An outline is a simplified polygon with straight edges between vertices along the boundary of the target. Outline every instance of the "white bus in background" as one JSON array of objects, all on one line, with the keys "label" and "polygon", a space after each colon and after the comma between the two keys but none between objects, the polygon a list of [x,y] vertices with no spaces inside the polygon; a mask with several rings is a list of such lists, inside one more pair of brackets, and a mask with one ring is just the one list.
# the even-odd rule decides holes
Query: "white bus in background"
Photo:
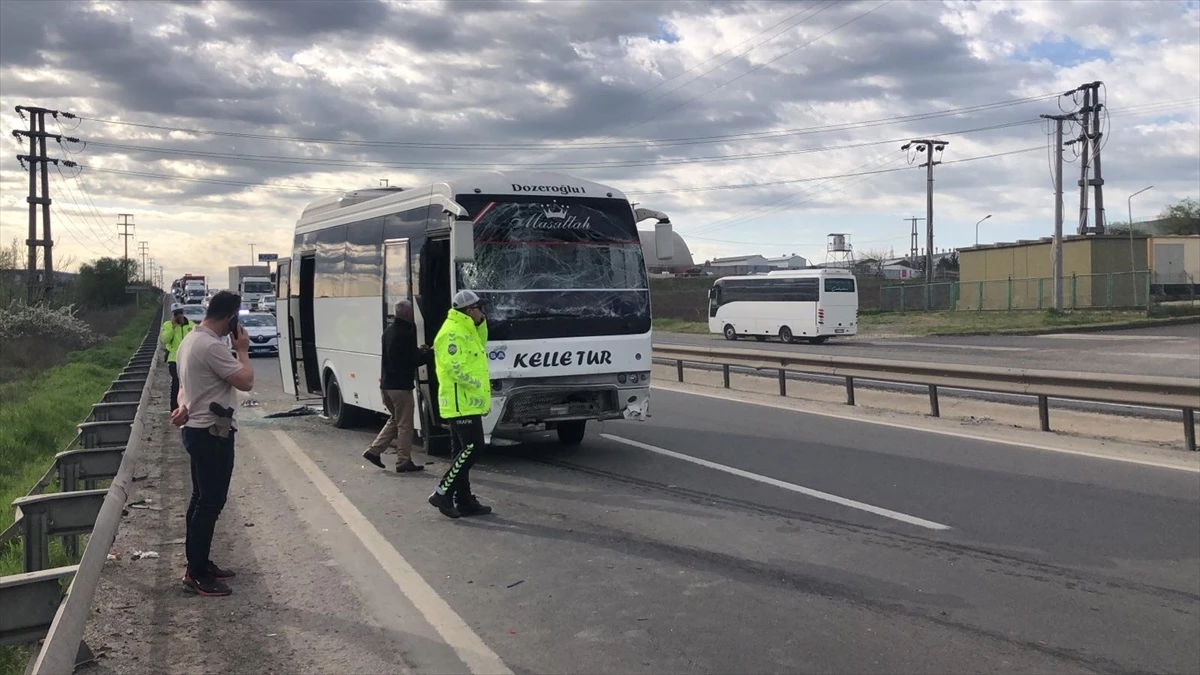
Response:
[{"label": "white bus in background", "polygon": [[[379,388],[381,337],[399,299],[413,300],[419,342],[432,345],[458,289],[471,289],[481,297],[488,320],[492,407],[483,424],[488,441],[514,440],[521,431],[556,430],[562,443],[580,443],[588,420],[644,419],[648,413],[651,354],[651,321],[648,276],[636,224],[648,218],[655,219],[657,255],[665,260],[673,255],[671,224],[665,214],[637,208],[617,189],[566,175],[536,172],[487,172],[416,188],[373,188],[349,192],[309,204],[296,225],[292,255],[278,260],[277,306],[284,390],[322,396],[326,413],[338,427],[350,426],[362,410],[385,412]],[[416,423],[431,454],[448,454],[448,435],[438,409],[436,371],[423,366],[418,374]]]},{"label": "white bus in background", "polygon": [[717,279],[709,292],[709,332],[723,334],[727,340],[736,340],[741,337],[753,337],[761,341],[776,336],[785,344],[804,340],[814,344],[825,343],[830,337],[849,336],[857,333],[858,291],[855,276],[849,270],[832,268],[775,271],[762,275],[730,276]]}]

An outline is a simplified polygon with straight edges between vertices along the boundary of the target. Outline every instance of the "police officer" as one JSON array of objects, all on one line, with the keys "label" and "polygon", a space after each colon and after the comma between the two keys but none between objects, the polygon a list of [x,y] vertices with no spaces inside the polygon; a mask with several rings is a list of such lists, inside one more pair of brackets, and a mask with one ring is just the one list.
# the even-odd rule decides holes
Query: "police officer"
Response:
[{"label": "police officer", "polygon": [[485,347],[489,334],[479,296],[469,290],[462,290],[455,294],[447,318],[434,340],[434,355],[438,386],[438,402],[441,416],[449,421],[451,433],[452,463],[427,501],[448,518],[492,513],[492,508],[481,504],[470,491],[469,472],[484,444],[482,417],[490,412],[491,396],[488,363]]},{"label": "police officer", "polygon": [[168,367],[171,378],[170,397],[171,413],[178,408],[179,377],[177,367],[177,359],[179,347],[184,337],[196,326],[184,313],[182,304],[174,303],[172,307],[172,318],[162,324],[160,331],[160,338],[165,348]]}]

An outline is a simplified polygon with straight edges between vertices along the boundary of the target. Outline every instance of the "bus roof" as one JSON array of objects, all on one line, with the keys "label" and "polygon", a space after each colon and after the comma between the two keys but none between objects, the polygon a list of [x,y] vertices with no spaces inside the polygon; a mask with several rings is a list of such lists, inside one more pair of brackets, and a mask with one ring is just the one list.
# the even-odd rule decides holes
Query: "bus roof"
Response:
[{"label": "bus roof", "polygon": [[[469,193],[496,195],[530,195],[591,197],[627,200],[625,193],[609,186],[561,173],[541,171],[488,171],[465,173],[451,176],[448,180],[416,188],[380,187],[352,190],[311,202],[303,210],[297,229],[331,217],[335,213],[348,213],[342,210],[368,201],[373,202],[369,208],[374,209],[389,203],[401,204],[410,200],[437,194],[450,199],[455,195]],[[388,202],[375,202],[385,198]]]},{"label": "bus roof", "polygon": [[777,270],[762,274],[727,276],[716,279],[714,283],[718,283],[727,280],[762,280],[784,278],[812,278],[835,277],[854,277],[853,273],[849,270],[841,268],[806,268],[808,269],[784,270]]}]

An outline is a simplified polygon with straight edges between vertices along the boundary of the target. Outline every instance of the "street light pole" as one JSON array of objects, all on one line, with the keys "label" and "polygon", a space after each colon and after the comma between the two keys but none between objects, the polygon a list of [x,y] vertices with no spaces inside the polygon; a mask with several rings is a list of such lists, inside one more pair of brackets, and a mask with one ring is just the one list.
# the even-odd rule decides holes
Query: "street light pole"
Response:
[{"label": "street light pole", "polygon": [[[1155,186],[1149,186],[1130,195],[1127,200],[1128,222],[1128,234],[1129,248],[1131,259],[1131,273],[1133,288],[1133,294],[1134,306],[1137,306],[1137,290],[1138,286],[1136,261],[1134,255],[1133,232],[1134,227],[1133,223],[1131,202],[1133,197],[1138,195],[1153,188]],[[1149,307],[1149,297],[1147,297],[1147,303]],[[1149,276],[1149,269],[1147,273]]]},{"label": "street light pole", "polygon": [[988,214],[983,218],[978,221],[975,226],[976,233],[975,244],[976,248],[979,244],[979,225],[986,220],[991,218],[993,214]]}]

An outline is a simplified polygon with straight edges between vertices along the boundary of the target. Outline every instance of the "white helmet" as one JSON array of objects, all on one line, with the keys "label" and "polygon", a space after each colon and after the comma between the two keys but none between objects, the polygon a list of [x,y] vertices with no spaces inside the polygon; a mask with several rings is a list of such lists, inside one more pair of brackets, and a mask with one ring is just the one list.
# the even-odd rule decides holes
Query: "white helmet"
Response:
[{"label": "white helmet", "polygon": [[480,300],[479,296],[471,290],[464,289],[457,292],[453,298],[452,304],[453,308],[460,310],[478,304]]},{"label": "white helmet", "polygon": [[175,313],[183,311],[185,305],[178,303],[173,303],[171,306],[171,313]]}]

